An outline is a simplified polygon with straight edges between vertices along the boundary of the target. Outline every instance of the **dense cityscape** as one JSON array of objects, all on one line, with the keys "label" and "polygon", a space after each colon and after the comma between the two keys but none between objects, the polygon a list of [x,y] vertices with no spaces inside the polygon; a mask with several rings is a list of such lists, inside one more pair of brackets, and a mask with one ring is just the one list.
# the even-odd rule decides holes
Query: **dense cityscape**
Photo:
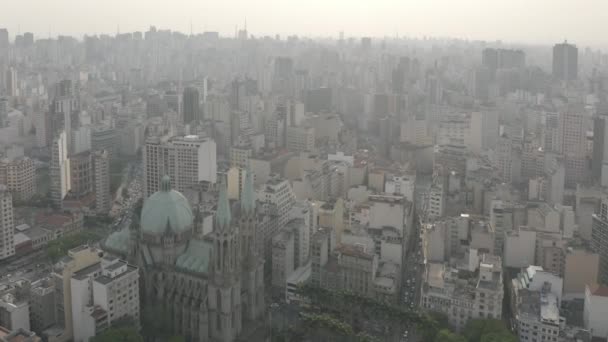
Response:
[{"label": "dense cityscape", "polygon": [[329,38],[251,34],[243,24],[232,36],[216,32],[184,33],[152,26],[144,32],[45,37],[0,28],[0,342],[90,342],[377,341],[402,342],[577,342],[608,341],[608,54],[567,40],[545,45],[440,38],[360,37],[341,32]]}]

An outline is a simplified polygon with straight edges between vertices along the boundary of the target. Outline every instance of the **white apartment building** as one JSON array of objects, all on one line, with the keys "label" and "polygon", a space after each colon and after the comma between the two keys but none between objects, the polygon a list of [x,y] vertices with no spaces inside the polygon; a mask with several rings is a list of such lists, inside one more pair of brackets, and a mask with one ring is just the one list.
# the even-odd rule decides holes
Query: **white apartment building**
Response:
[{"label": "white apartment building", "polygon": [[14,231],[15,227],[14,224],[12,196],[5,185],[0,185],[0,260],[7,258],[15,254],[14,239]]},{"label": "white apartment building", "polygon": [[115,321],[129,317],[139,326],[139,273],[136,267],[114,257],[105,256],[99,262],[75,272],[71,277],[72,315],[75,342],[85,342],[111,325]]},{"label": "white apartment building", "polygon": [[291,186],[288,180],[282,178],[277,175],[273,175],[261,189],[257,190],[257,199],[265,206],[269,204],[272,205],[276,205],[278,217],[278,226],[282,227],[289,221],[289,214],[295,204],[296,199]]},{"label": "white apartment building", "polygon": [[50,187],[52,200],[56,205],[60,206],[63,200],[71,188],[70,161],[68,157],[68,146],[66,132],[61,132],[54,140],[52,145],[50,171],[51,183]]},{"label": "white apartment building", "polygon": [[214,140],[196,135],[188,135],[179,137],[167,138],[152,137],[148,139],[145,144],[143,156],[144,164],[144,192],[145,198],[159,190],[161,178],[167,174],[171,179],[173,189],[182,192],[197,185],[203,181],[215,183],[217,179],[216,145]]}]

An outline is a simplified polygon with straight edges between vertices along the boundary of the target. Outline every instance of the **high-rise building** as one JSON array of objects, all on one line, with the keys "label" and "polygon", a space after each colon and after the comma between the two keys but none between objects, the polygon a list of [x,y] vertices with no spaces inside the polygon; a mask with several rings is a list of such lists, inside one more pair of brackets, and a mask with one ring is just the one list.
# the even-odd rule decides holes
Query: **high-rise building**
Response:
[{"label": "high-rise building", "polygon": [[112,203],[110,189],[110,157],[108,151],[98,151],[93,154],[94,183],[95,199],[95,209],[98,214],[105,214],[110,211]]},{"label": "high-rise building", "polygon": [[593,143],[592,166],[592,177],[597,183],[603,186],[608,186],[608,117],[607,113],[602,115],[598,115],[594,118],[593,127]]},{"label": "high-rise building", "polygon": [[11,159],[7,158],[0,160],[0,184],[5,184],[10,192],[11,192],[14,200],[19,201],[26,201],[32,198],[36,192],[36,179],[34,162],[30,158],[24,157]]},{"label": "high-rise building", "polygon": [[599,255],[599,264],[598,281],[604,284],[608,283],[608,198],[603,198],[600,204],[599,211],[595,214],[593,214],[592,219],[591,247],[593,251]]},{"label": "high-rise building", "polygon": [[90,152],[84,152],[76,155],[71,155],[69,160],[70,176],[70,198],[80,198],[90,194],[93,190],[93,169],[92,160]]},{"label": "high-rise building", "polygon": [[586,153],[587,148],[586,129],[586,119],[582,109],[571,108],[560,113],[558,124],[558,142],[560,150],[564,157],[565,173],[566,186],[573,186],[577,183],[583,181],[586,177],[587,168]]},{"label": "high-rise building", "polygon": [[50,170],[51,184],[50,189],[51,193],[51,197],[55,205],[60,207],[63,200],[71,188],[70,161],[68,157],[67,138],[65,132],[62,132],[54,139],[51,154],[51,159]]},{"label": "high-rise building", "polygon": [[578,73],[578,50],[575,45],[569,44],[565,41],[564,43],[554,45],[553,50],[553,68],[552,66],[553,76],[557,79],[567,81],[576,80]]},{"label": "high-rise building", "polygon": [[7,258],[15,254],[14,241],[14,228],[12,196],[5,185],[0,185],[0,260]]},{"label": "high-rise building", "polygon": [[6,72],[6,78],[5,83],[8,97],[9,96],[18,96],[18,77],[17,70],[13,67],[9,67],[7,71]]},{"label": "high-rise building", "polygon": [[165,175],[169,176],[174,187],[181,191],[191,188],[204,181],[215,184],[217,178],[216,145],[214,140],[196,135],[190,135],[181,137],[165,138],[153,137],[148,139],[144,148],[143,156],[144,166],[144,192],[145,198],[160,189],[160,180]]},{"label": "high-rise building", "polygon": [[55,89],[55,98],[53,99],[52,110],[54,114],[54,122],[55,126],[52,132],[63,131],[66,136],[66,146],[68,153],[72,152],[71,148],[72,140],[72,130],[74,118],[73,116],[77,109],[77,104],[76,100],[73,96],[72,84],[71,80],[63,80],[58,83]]},{"label": "high-rise building", "polygon": [[482,51],[482,65],[490,70],[494,73],[498,69],[523,68],[525,65],[525,54],[522,50],[502,49],[487,48]]},{"label": "high-rise building", "polygon": [[198,89],[193,87],[186,87],[183,93],[183,123],[187,124],[200,119],[199,97],[200,97]]}]

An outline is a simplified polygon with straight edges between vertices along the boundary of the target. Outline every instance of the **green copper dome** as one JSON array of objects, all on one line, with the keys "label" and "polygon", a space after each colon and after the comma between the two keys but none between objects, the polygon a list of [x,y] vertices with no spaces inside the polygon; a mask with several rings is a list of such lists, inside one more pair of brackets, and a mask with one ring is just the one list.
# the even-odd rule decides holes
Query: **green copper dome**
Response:
[{"label": "green copper dome", "polygon": [[187,231],[191,229],[193,221],[193,216],[192,211],[187,199],[180,193],[171,189],[169,176],[164,176],[161,182],[161,190],[155,193],[146,200],[143,206],[141,214],[141,228],[144,233],[155,234],[161,234],[169,229],[174,233],[179,233]]}]

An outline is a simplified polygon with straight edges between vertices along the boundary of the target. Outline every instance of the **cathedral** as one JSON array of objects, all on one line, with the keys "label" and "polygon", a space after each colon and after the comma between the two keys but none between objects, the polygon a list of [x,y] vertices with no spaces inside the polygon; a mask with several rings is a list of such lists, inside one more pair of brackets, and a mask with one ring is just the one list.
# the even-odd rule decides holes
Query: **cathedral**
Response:
[{"label": "cathedral", "polygon": [[104,243],[104,248],[111,252],[121,254],[139,266],[143,283],[142,292],[143,308],[152,305],[162,305],[169,318],[175,334],[184,336],[190,341],[235,341],[245,326],[263,318],[265,310],[264,297],[264,261],[257,248],[257,225],[256,202],[251,175],[248,171],[240,200],[231,206],[227,197],[225,183],[220,186],[219,194],[212,232],[200,238],[196,233],[196,220],[188,200],[180,193],[172,189],[169,177],[165,176],[161,181],[161,190],[146,199],[142,208],[139,229],[124,229],[109,236]]}]

